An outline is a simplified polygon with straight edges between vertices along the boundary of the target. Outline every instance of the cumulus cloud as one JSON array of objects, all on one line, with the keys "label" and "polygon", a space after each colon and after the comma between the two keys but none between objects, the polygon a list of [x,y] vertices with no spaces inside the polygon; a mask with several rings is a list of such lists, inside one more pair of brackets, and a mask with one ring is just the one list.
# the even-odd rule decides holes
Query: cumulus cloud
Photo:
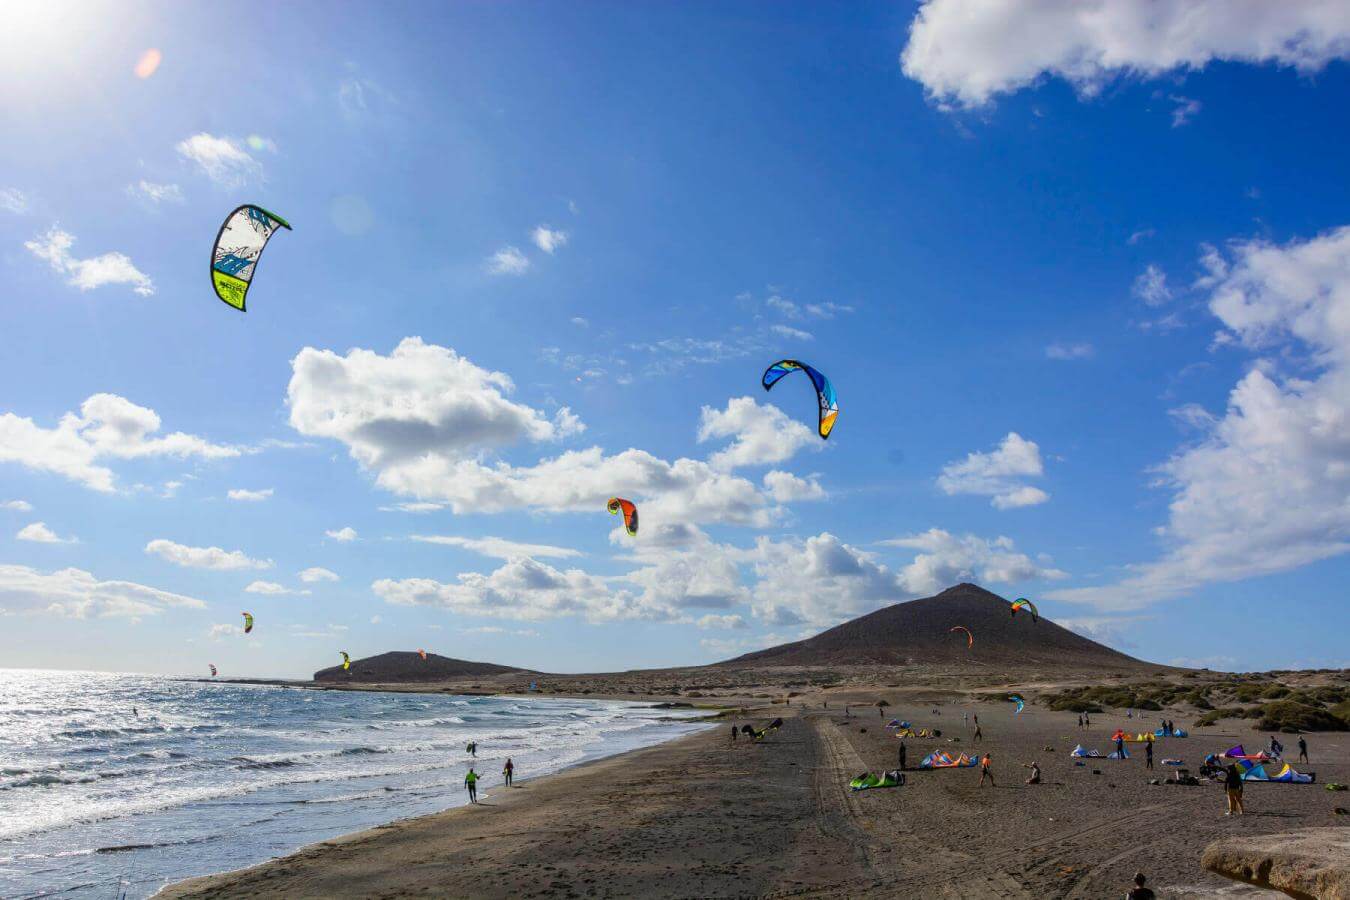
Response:
[{"label": "cumulus cloud", "polygon": [[260,502],[272,497],[274,493],[274,489],[268,488],[255,490],[249,489],[230,489],[227,493],[228,500],[242,502]]},{"label": "cumulus cloud", "polygon": [[267,569],[273,566],[272,560],[260,560],[251,558],[240,551],[227,551],[215,546],[207,547],[195,547],[184,545],[165,539],[154,539],[147,543],[145,552],[183,567],[222,570]]},{"label": "cumulus cloud", "polygon": [[336,582],[340,580],[337,574],[327,569],[320,567],[312,567],[301,571],[298,576],[302,582],[308,583],[331,582]]},{"label": "cumulus cloud", "polygon": [[724,630],[743,629],[748,625],[742,616],[733,614],[729,615],[707,614],[696,620],[696,625],[701,629],[719,629]]},{"label": "cumulus cloud", "polygon": [[343,528],[335,530],[329,530],[325,531],[325,535],[329,538],[341,542],[351,542],[357,540],[359,536],[357,531],[349,526],[344,526]]},{"label": "cumulus cloud", "polygon": [[530,267],[530,260],[516,246],[505,246],[489,256],[484,265],[488,273],[496,275],[521,275]]},{"label": "cumulus cloud", "polygon": [[1282,245],[1259,240],[1234,242],[1225,257],[1210,249],[1202,261],[1210,274],[1200,284],[1209,291],[1208,307],[1222,325],[1218,342],[1238,345],[1254,352],[1305,355],[1311,371],[1282,375],[1276,359],[1264,358],[1238,381],[1221,416],[1185,415],[1188,422],[1205,430],[1199,441],[1182,447],[1160,467],[1161,483],[1172,491],[1167,524],[1158,531],[1164,551],[1159,559],[1130,567],[1129,575],[1114,584],[1057,591],[1053,598],[1124,610],[1189,593],[1206,584],[1233,581],[1292,569],[1350,551],[1350,367],[1350,226]]},{"label": "cumulus cloud", "polygon": [[998,95],[1029,87],[1045,77],[1063,78],[1085,95],[1094,95],[1112,78],[1127,76],[1153,78],[1172,72],[1199,69],[1214,61],[1272,64],[1310,72],[1350,55],[1350,16],[1340,0],[1309,0],[1297,3],[1234,2],[1230,0],[1153,0],[1144,3],[1115,0],[1018,0],[995,3],[984,0],[929,0],[917,11],[901,61],[904,73],[922,84],[931,99],[945,106],[979,107]]},{"label": "cumulus cloud", "polygon": [[47,262],[53,270],[65,276],[68,284],[86,292],[106,285],[129,284],[135,293],[142,296],[152,296],[156,291],[151,279],[137,268],[129,257],[119,252],[108,252],[99,256],[80,259],[71,253],[76,237],[54,225],[45,235],[26,242],[24,246],[36,257]]},{"label": "cumulus cloud", "polygon": [[744,396],[728,400],[726,408],[721,411],[704,405],[701,410],[698,439],[702,442],[718,438],[733,438],[733,444],[709,457],[709,464],[720,470],[729,470],[740,467],[784,462],[803,448],[819,449],[821,443],[813,431],[803,423],[792,419],[774,405],[759,405],[753,397]]},{"label": "cumulus cloud", "polygon": [[1087,342],[1067,343],[1057,343],[1049,344],[1045,349],[1045,354],[1049,359],[1065,361],[1091,358],[1095,352],[1093,345]]},{"label": "cumulus cloud", "polygon": [[539,225],[531,233],[531,240],[540,250],[551,255],[559,248],[567,243],[568,235],[565,231],[552,229],[545,225]]},{"label": "cumulus cloud", "polygon": [[991,497],[991,505],[1000,510],[1030,506],[1046,502],[1050,496],[1042,490],[1022,483],[1021,479],[1042,476],[1043,465],[1038,445],[1011,431],[994,451],[986,452],[971,452],[964,460],[947,464],[937,479],[938,486],[948,495],[968,494]]},{"label": "cumulus cloud", "polygon": [[22,512],[31,512],[34,507],[26,501],[22,500],[7,500],[0,503],[0,509]]},{"label": "cumulus cloud", "polygon": [[798,501],[823,499],[827,494],[814,475],[804,479],[784,471],[775,470],[765,474],[763,481],[765,490],[775,502],[785,504]]},{"label": "cumulus cloud", "polygon": [[161,426],[160,417],[152,410],[135,404],[117,395],[103,393],[93,395],[84,401],[78,414],[66,413],[55,428],[43,428],[28,418],[6,413],[0,416],[0,462],[16,462],[30,469],[55,473],[93,489],[108,492],[115,488],[112,470],[96,463],[107,458],[130,459],[164,456],[187,458],[215,459],[239,456],[243,451],[237,447],[213,444],[202,438],[180,432],[155,437]]},{"label": "cumulus cloud", "polygon": [[774,324],[770,326],[770,331],[779,336],[790,340],[807,341],[813,340],[814,336],[809,332],[789,326],[781,324]]},{"label": "cumulus cloud", "polygon": [[72,568],[46,573],[24,566],[0,564],[0,610],[11,613],[45,613],[72,618],[105,617],[137,618],[157,614],[169,607],[206,608],[202,600],[127,581],[100,581],[87,571]]},{"label": "cumulus cloud", "polygon": [[29,524],[18,531],[15,537],[19,540],[37,543],[57,544],[68,543],[79,543],[76,538],[61,538],[42,521]]},{"label": "cumulus cloud", "polygon": [[989,540],[973,534],[955,535],[943,529],[932,528],[922,533],[880,542],[882,546],[907,548],[919,551],[911,563],[901,569],[899,578],[906,590],[916,596],[931,595],[956,583],[970,581],[985,583],[1013,583],[1036,579],[1055,580],[1066,578],[1067,573],[1017,551],[1013,541],[1004,535]]},{"label": "cumulus cloud", "polygon": [[469,538],[440,535],[412,535],[411,540],[419,542],[459,547],[490,557],[507,560],[525,557],[558,558],[574,558],[582,555],[579,551],[569,548],[548,545],[517,542],[498,537]]},{"label": "cumulus cloud", "polygon": [[218,136],[203,132],[188,137],[176,145],[177,152],[185,159],[195,164],[201,172],[213,181],[225,187],[238,187],[261,178],[262,165],[248,150],[275,150],[275,144],[269,140],[255,136],[243,141],[234,138]]}]

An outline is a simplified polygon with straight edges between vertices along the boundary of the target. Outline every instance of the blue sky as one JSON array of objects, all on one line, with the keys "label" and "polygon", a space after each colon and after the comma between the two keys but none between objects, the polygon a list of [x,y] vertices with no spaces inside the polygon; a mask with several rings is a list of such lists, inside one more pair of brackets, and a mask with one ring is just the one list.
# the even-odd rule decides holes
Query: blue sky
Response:
[{"label": "blue sky", "polygon": [[[1350,525],[1350,187],[1346,158],[1350,25],[1332,2],[1279,11],[1226,4],[1028,2],[997,10],[962,0],[924,4],[351,4],[337,17],[321,4],[21,4],[0,57],[0,261],[9,300],[0,305],[0,652],[8,665],[301,676],[338,658],[401,648],[564,671],[703,663],[800,636],[881,606],[972,579],[1136,656],[1228,668],[1347,665],[1341,630],[1314,626],[1344,619]],[[213,298],[207,255],[224,214],[251,201],[294,223],[267,247],[243,315]],[[834,381],[842,413],[828,443],[815,438],[815,401],[803,377],[762,392],[760,372],[782,356],[809,360]],[[603,508],[612,493],[639,502],[643,532],[631,541]],[[248,39],[220,40],[222,14]],[[259,622],[247,639],[237,627],[246,608]]]}]

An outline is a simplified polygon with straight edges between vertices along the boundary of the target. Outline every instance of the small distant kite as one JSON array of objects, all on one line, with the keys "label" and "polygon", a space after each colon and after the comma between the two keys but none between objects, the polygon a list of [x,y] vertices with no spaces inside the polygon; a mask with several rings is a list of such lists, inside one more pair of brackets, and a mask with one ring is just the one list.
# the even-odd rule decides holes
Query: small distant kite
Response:
[{"label": "small distant kite", "polygon": [[1015,703],[1016,707],[1014,715],[1019,714],[1025,706],[1025,700],[1020,695],[1014,694],[1009,696],[1009,700]]},{"label": "small distant kite", "polygon": [[968,641],[968,650],[973,647],[973,635],[967,627],[958,625],[949,629],[949,633],[961,631],[966,633]]},{"label": "small distant kite", "polygon": [[345,651],[339,651],[343,659],[342,667],[344,671],[350,669],[350,658],[348,653],[344,650]]},{"label": "small distant kite", "polygon": [[241,612],[244,620],[244,633],[246,634],[250,633],[254,626],[254,618],[252,614],[248,612]]},{"label": "small distant kite", "polygon": [[424,648],[417,651],[423,661],[427,660],[427,653]]},{"label": "small distant kite", "polygon": [[1033,623],[1037,623],[1039,618],[1037,609],[1031,602],[1025,598],[1019,598],[1010,604],[1010,616],[1015,617],[1016,613],[1021,609],[1025,609],[1029,611],[1033,619]]},{"label": "small distant kite", "polygon": [[638,514],[637,507],[630,501],[622,498],[612,497],[607,501],[607,509],[612,514],[618,514],[622,512],[626,531],[631,536],[636,536],[638,532]]},{"label": "small distant kite", "polygon": [[763,373],[762,384],[767,392],[781,379],[792,372],[799,370],[805,372],[810,378],[817,392],[819,408],[818,434],[823,439],[828,439],[833,428],[838,414],[838,406],[835,391],[828,378],[810,365],[796,360],[784,359],[773,364]]},{"label": "small distant kite", "polygon": [[215,292],[222,301],[241,312],[245,310],[245,300],[261,254],[273,233],[279,228],[291,229],[291,225],[280,217],[258,206],[247,204],[233,210],[221,226],[212,250],[211,273]]},{"label": "small distant kite", "polygon": [[218,672],[217,671],[217,667],[213,664],[208,664],[209,666],[211,676],[213,677],[217,676]]}]

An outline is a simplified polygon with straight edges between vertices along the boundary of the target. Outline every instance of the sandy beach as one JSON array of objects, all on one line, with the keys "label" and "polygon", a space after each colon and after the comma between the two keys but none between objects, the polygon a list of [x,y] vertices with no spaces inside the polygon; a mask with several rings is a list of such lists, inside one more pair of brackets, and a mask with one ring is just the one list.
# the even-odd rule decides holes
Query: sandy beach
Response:
[{"label": "sandy beach", "polygon": [[[1106,752],[1116,726],[1142,730],[1141,720],[1118,715],[1095,715],[1090,731],[1077,730],[1075,715],[1029,707],[1016,718],[1003,704],[934,705],[900,702],[883,712],[859,705],[845,718],[842,696],[833,696],[826,710],[819,699],[766,709],[748,719],[761,724],[781,712],[786,724],[759,744],[730,738],[732,719],[667,744],[595,762],[508,789],[490,772],[482,804],[392,824],[318,844],[247,870],[195,879],[165,889],[161,897],[599,897],[876,896],[1089,898],[1122,894],[1133,872],[1143,870],[1161,897],[1279,896],[1234,884],[1199,868],[1201,850],[1213,839],[1344,823],[1332,810],[1342,796],[1322,790],[1325,781],[1350,781],[1350,734],[1318,734],[1310,738],[1315,785],[1249,784],[1246,817],[1225,819],[1223,792],[1216,784],[1191,787],[1147,784],[1172,773],[1160,760],[1179,756],[1194,770],[1204,754],[1240,742],[1260,746],[1266,737],[1234,723],[1158,742],[1154,773],[1145,771],[1142,751],[1129,761],[1090,760],[1077,767],[1068,753],[1077,742]],[[971,730],[962,725],[962,710],[979,714],[998,785],[980,787],[978,769],[909,772],[905,787],[851,793],[846,782],[861,771],[895,768],[899,741],[883,728],[892,716],[942,731],[941,738],[906,740],[911,770],[931,749],[973,750]],[[1023,762],[1040,761],[1046,783],[1026,786]]]}]

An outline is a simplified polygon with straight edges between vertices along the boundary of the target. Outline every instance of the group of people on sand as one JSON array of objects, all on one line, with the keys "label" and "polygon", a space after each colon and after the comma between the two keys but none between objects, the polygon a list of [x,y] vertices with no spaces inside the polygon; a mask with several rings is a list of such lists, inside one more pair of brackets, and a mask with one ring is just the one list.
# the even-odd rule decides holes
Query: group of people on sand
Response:
[{"label": "group of people on sand", "polygon": [[[477,784],[482,776],[471,765],[464,779],[464,784],[469,796],[470,804],[477,804]],[[502,773],[504,781],[504,786],[509,787],[513,786],[514,766],[513,760],[509,756],[505,761]],[[476,758],[477,742],[470,742],[466,747],[466,751]]]}]

